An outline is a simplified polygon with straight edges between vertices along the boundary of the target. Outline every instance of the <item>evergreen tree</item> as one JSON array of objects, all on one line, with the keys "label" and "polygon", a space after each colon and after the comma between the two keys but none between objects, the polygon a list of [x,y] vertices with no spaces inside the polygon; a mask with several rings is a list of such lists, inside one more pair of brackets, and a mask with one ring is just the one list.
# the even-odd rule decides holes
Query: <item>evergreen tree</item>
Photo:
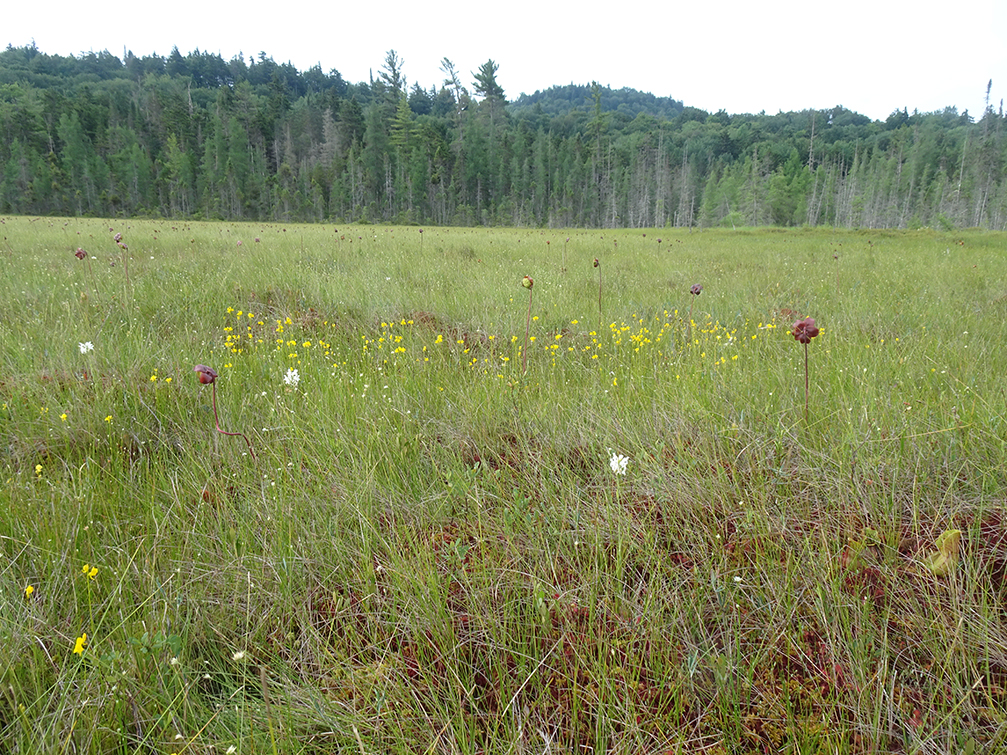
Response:
[{"label": "evergreen tree", "polygon": [[1003,111],[992,106],[992,81],[980,119],[952,107],[928,114],[899,109],[877,122],[841,107],[768,115],[709,113],[666,97],[590,83],[552,87],[509,103],[497,79],[499,65],[490,59],[472,73],[473,100],[450,58],[440,61],[444,79],[440,88],[407,87],[403,60],[391,49],[374,81],[351,83],[317,65],[303,73],[262,53],[225,60],[200,50],[139,57],[125,49],[122,61],[106,51],[73,57],[47,55],[33,46],[0,50],[0,212],[130,215],[151,213],[184,217],[322,219],[326,217],[447,223],[579,224],[588,226],[798,224],[886,227],[1007,227],[1007,151]]}]

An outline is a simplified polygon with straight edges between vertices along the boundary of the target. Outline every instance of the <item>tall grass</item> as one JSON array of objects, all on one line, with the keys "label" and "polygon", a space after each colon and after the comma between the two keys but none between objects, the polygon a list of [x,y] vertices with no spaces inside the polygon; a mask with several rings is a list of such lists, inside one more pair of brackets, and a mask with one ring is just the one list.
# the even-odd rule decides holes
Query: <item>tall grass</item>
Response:
[{"label": "tall grass", "polygon": [[[1002,235],[870,232],[524,231],[138,222],[4,218],[5,294],[0,300],[0,430],[3,434],[0,534],[0,741],[8,752],[871,752],[993,751],[1003,744],[1007,654],[1004,618],[1005,363],[999,330],[1007,308]],[[945,577],[925,568],[940,533],[962,529],[962,558]],[[220,425],[247,433],[255,452],[216,433],[211,391],[191,371],[198,362],[218,370]],[[787,328],[805,315],[817,320],[806,423],[803,355]],[[596,257],[605,265],[605,320],[599,328]],[[535,278],[528,350],[524,351],[528,307],[521,276]],[[610,453],[630,457],[626,476],[612,474]],[[129,280],[112,236],[128,244]],[[90,269],[72,253],[80,246],[92,256]]]}]

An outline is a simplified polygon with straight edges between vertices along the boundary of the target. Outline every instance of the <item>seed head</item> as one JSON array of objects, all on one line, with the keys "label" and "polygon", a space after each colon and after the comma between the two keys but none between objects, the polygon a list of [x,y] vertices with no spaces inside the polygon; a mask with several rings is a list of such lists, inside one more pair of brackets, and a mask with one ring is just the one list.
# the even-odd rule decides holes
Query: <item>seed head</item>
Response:
[{"label": "seed head", "polygon": [[78,248],[75,253],[75,257],[79,260],[83,260],[87,257],[87,253],[81,248]]},{"label": "seed head", "polygon": [[691,286],[690,291],[691,294],[697,296],[702,292],[703,288],[701,284],[695,284]]},{"label": "seed head", "polygon": [[595,258],[593,262],[593,267],[597,268],[598,266],[599,268],[600,263],[598,258]]},{"label": "seed head", "polygon": [[522,280],[522,286],[527,289],[532,289],[534,284],[533,280],[529,275],[525,275]]}]

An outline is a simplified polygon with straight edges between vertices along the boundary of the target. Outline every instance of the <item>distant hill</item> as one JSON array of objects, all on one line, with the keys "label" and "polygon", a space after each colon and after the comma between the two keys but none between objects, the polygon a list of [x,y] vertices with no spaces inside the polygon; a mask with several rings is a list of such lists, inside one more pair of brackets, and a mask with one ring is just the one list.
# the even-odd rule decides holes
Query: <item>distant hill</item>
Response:
[{"label": "distant hill", "polygon": [[[523,93],[507,106],[511,115],[519,115],[540,106],[542,113],[549,115],[562,115],[572,111],[592,112],[594,105],[591,84],[570,84],[563,86],[554,86],[530,95]],[[626,87],[617,90],[604,86],[600,88],[602,112],[621,112],[632,119],[641,113],[672,119],[684,111],[684,103],[669,97],[658,97],[653,94]]]}]

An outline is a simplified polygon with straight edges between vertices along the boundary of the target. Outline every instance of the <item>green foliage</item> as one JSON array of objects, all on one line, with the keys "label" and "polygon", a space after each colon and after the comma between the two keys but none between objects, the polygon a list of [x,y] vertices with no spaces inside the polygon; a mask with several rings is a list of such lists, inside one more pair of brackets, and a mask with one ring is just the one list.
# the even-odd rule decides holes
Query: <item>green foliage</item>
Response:
[{"label": "green foliage", "polygon": [[531,94],[522,94],[511,103],[510,110],[515,115],[525,115],[537,111],[550,116],[564,116],[571,112],[594,113],[596,108],[606,111],[617,111],[632,118],[643,112],[669,119],[674,118],[682,113],[684,104],[669,97],[664,98],[625,87],[617,90],[592,81],[592,85],[572,84],[551,87]]},{"label": "green foliage", "polygon": [[325,75],[317,66],[303,73],[260,52],[256,58],[229,60],[201,51],[120,60],[107,52],[71,57],[49,56],[30,46],[0,51],[0,211],[114,217],[149,214],[171,217],[352,222],[361,220],[543,227],[667,227],[824,226],[850,228],[1004,228],[1007,223],[1007,179],[1004,116],[988,107],[978,120],[953,108],[923,114],[902,109],[877,122],[840,107],[770,115],[710,113],[675,100],[598,84],[557,86],[508,102],[497,80],[499,64],[490,59],[472,73],[473,101],[453,63],[444,58],[442,86],[407,89],[406,63],[391,49],[375,80],[349,84],[334,70]]},{"label": "green foliage", "polygon": [[479,67],[478,71],[473,73],[474,79],[473,87],[476,94],[481,97],[490,100],[497,100],[501,101],[505,99],[505,92],[496,80],[496,74],[499,69],[499,65],[491,59]]}]

